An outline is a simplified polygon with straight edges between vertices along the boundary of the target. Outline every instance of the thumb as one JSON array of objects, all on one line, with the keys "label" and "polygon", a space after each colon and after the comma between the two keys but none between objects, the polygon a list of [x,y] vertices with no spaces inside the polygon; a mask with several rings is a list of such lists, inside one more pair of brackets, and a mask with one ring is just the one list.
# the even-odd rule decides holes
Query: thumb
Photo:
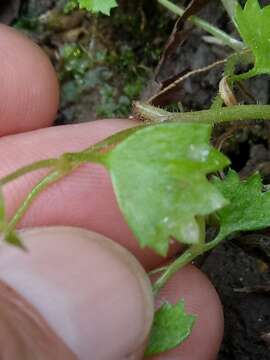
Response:
[{"label": "thumb", "polygon": [[[29,251],[25,253],[18,249],[3,245],[1,249],[0,279],[12,289],[5,297],[14,297],[14,289],[20,302],[12,300],[12,305],[20,303],[19,312],[25,316],[11,316],[3,323],[0,319],[0,337],[9,328],[16,329],[16,337],[7,336],[0,350],[0,359],[22,359],[21,354],[27,354],[22,360],[33,358],[33,347],[37,353],[44,350],[44,342],[54,357],[50,356],[51,360],[69,359],[89,360],[89,358],[102,360],[141,359],[143,351],[153,320],[153,301],[150,283],[145,272],[135,258],[128,252],[117,244],[102,236],[79,228],[63,227],[50,227],[21,231],[21,237]],[[21,351],[10,357],[7,349],[17,349]],[[40,331],[31,331],[31,326],[38,326]],[[18,322],[18,318],[26,321]],[[39,359],[43,359],[42,355],[37,357]],[[4,296],[0,296],[1,303]],[[70,358],[66,353],[70,351]],[[3,285],[0,289],[2,293]]]}]

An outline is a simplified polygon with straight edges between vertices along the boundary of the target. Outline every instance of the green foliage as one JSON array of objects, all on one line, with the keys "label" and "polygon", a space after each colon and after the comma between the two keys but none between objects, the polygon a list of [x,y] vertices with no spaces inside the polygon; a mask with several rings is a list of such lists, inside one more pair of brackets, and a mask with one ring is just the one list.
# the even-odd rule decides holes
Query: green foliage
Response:
[{"label": "green foliage", "polygon": [[14,23],[13,27],[17,29],[22,31],[26,31],[27,33],[27,30],[32,31],[37,31],[39,24],[37,18],[30,18],[20,17],[20,19],[19,19]]},{"label": "green foliage", "polygon": [[60,80],[64,80],[66,78],[74,78],[77,82],[81,82],[87,72],[91,66],[91,60],[87,52],[85,51],[79,46],[76,44],[72,43],[70,44],[66,44],[60,48],[59,52],[59,56],[61,61],[62,67],[60,73]]},{"label": "green foliage", "polygon": [[84,9],[93,13],[98,13],[100,12],[106,15],[110,15],[110,12],[112,8],[117,7],[117,3],[116,0],[69,0],[65,8],[65,12],[68,12],[73,10],[78,7],[81,9]]},{"label": "green foliage", "polygon": [[22,249],[22,250],[26,250],[26,247],[25,247],[17,233],[14,231],[10,231],[5,234],[5,240],[8,244]]},{"label": "green foliage", "polygon": [[[113,75],[107,81],[100,85],[100,103],[96,108],[97,117],[128,117],[131,112],[133,99],[138,99],[143,89],[146,85],[149,75],[147,72],[147,68],[140,63],[133,50],[130,46],[121,46],[117,53],[108,52],[104,62],[109,68],[113,70],[114,76]],[[118,84],[114,81],[115,74],[117,79]]]},{"label": "green foliage", "polygon": [[103,83],[100,88],[100,104],[96,108],[96,112],[99,117],[109,118],[114,117],[124,117],[129,115],[131,111],[132,104],[132,100],[138,97],[143,87],[144,82],[145,82],[143,78],[138,77],[137,79],[132,82],[127,82],[122,89],[122,95],[119,96],[118,89],[111,85],[107,83]]},{"label": "green foliage", "polygon": [[[133,100],[138,98],[147,80],[148,74],[144,68],[137,68],[137,60],[131,48],[126,46],[121,48],[118,54],[105,50],[87,51],[86,48],[74,43],[67,43],[59,49],[59,77],[62,84],[61,103],[62,107],[82,101],[83,96],[87,96],[91,91],[97,91],[100,99],[99,104],[96,105],[95,110],[98,117],[126,117],[130,114]],[[115,78],[118,79],[119,84],[116,84]],[[74,118],[77,115],[73,114]]]},{"label": "green foliage", "polygon": [[175,305],[173,305],[166,303],[159,309],[156,311],[148,345],[144,356],[152,356],[166,351],[174,348],[181,344],[190,334],[196,319],[193,315],[186,314],[184,307],[184,303],[182,299]]},{"label": "green foliage", "polygon": [[211,126],[207,124],[177,123],[167,123],[143,128],[130,136],[106,155],[106,164],[110,171],[114,187],[120,207],[128,223],[138,239],[142,247],[149,246],[162,255],[166,255],[171,237],[185,244],[194,244],[199,242],[200,236],[200,230],[196,216],[208,215],[224,206],[227,202],[217,189],[205,178],[209,173],[220,170],[229,164],[229,160],[223,155],[209,145]]},{"label": "green foliage", "polygon": [[6,216],[5,205],[3,194],[1,188],[0,189],[0,233],[2,233],[6,242],[11,245],[19,247],[23,249],[25,249],[19,237],[16,233],[15,231],[11,231],[7,230]]},{"label": "green foliage", "polygon": [[226,178],[222,181],[216,177],[213,182],[213,183],[224,196],[224,197],[230,201],[229,205],[218,211],[218,216],[220,223],[220,228],[219,237],[223,238],[232,233],[239,231],[245,231],[262,229],[270,226],[270,191],[263,191],[263,187],[261,178],[259,174],[255,174],[244,181],[240,181],[238,174],[234,171],[230,170]]},{"label": "green foliage", "polygon": [[237,6],[236,11],[235,20],[242,38],[245,42],[250,48],[253,52],[255,56],[255,66],[253,70],[254,74],[270,73],[270,60],[269,56],[270,50],[270,7],[269,5],[262,8],[260,6],[258,0],[247,0],[247,1],[243,10],[240,5]]},{"label": "green foliage", "polygon": [[[210,123],[254,117],[252,111],[259,106],[236,106],[222,109],[223,100],[218,96],[211,110],[188,114],[181,112],[174,117],[175,122],[126,130],[109,138],[81,153],[67,154],[60,159],[60,168],[72,170],[74,164],[78,165],[85,162],[103,163],[109,169],[119,205],[128,223],[138,239],[142,247],[148,246],[161,255],[166,255],[172,238],[182,243],[190,245],[182,255],[166,268],[153,287],[155,295],[174,273],[201,254],[209,250],[228,235],[238,231],[256,230],[270,226],[270,191],[264,191],[260,176],[257,174],[242,182],[234,171],[230,171],[224,181],[216,178],[211,182],[207,177],[211,173],[221,170],[229,164],[229,160],[209,144],[211,125],[203,124],[204,121]],[[100,101],[95,113],[101,116],[121,116],[129,114],[130,104],[141,92],[153,62],[157,62],[160,49],[153,51],[152,47],[155,42],[151,34],[142,49],[141,40],[142,33],[147,33],[144,21],[148,27],[158,30],[161,23],[160,19],[154,24],[146,15],[143,4],[139,16],[134,16],[134,3],[130,14],[116,14],[114,19],[103,17],[102,21],[107,23],[104,33],[114,34],[108,38],[115,46],[106,49],[102,46],[88,47],[91,37],[86,37],[78,43],[64,45],[59,52],[60,79],[63,83],[62,97],[68,103],[76,103],[83,93],[98,88]],[[261,8],[257,0],[247,0],[244,10],[238,5],[235,10],[235,0],[222,0],[230,13],[235,13],[235,21],[243,39],[253,52],[255,59],[255,65],[249,75],[270,73],[269,55],[270,51],[270,6]],[[175,305],[165,304],[156,312],[149,343],[145,355],[150,356],[175,348],[189,336],[196,317],[185,313],[183,300]],[[66,13],[78,8],[95,13],[110,14],[111,9],[117,6],[116,0],[69,0],[65,8]],[[18,210],[14,217],[16,221],[6,223],[3,197],[0,193],[0,228],[7,243],[24,248],[14,229],[22,214]],[[230,80],[229,85],[233,86],[236,64],[254,63],[254,58],[244,50],[227,59],[224,73]],[[205,243],[205,216],[216,213],[220,222],[220,229],[217,238]],[[150,119],[154,122],[171,120],[171,114],[157,108]],[[102,38],[102,26],[94,29],[91,44],[95,43],[97,36]],[[270,109],[262,110],[253,112],[260,118],[269,118]],[[118,33],[125,35],[125,45],[118,46]],[[17,24],[21,26],[38,26],[38,22]],[[32,202],[37,193],[31,192],[28,198]],[[140,57],[153,60],[149,62],[142,61]],[[190,123],[183,123],[183,117],[187,118]],[[120,78],[115,80],[115,74],[121,74]],[[228,42],[235,45],[234,38]],[[213,34],[213,27],[208,27]],[[63,166],[65,159],[67,167]],[[155,31],[159,34],[164,31]]]}]

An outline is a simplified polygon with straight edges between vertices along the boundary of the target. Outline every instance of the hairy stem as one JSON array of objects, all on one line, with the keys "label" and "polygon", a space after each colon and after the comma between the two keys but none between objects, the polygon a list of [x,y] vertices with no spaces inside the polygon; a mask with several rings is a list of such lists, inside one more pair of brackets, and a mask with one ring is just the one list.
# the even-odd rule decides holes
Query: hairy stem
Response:
[{"label": "hairy stem", "polygon": [[232,84],[235,82],[244,81],[249,79],[258,75],[258,72],[257,72],[255,67],[252,68],[252,69],[246,72],[239,74],[234,74],[230,76],[229,80],[230,80]]},{"label": "hairy stem", "polygon": [[[7,225],[5,230],[10,233],[17,225],[38,195],[50,185],[56,182],[70,173],[84,163],[93,162],[103,164],[105,167],[105,156],[108,151],[132,133],[142,126],[138,126],[134,128],[127,129],[104,140],[83,150],[83,151],[75,153],[65,153],[57,159],[42,160],[23,167],[8,175],[0,179],[0,187],[1,187],[14,180],[30,172],[45,168],[53,168],[50,173],[37,184],[27,196],[16,212],[13,217]],[[3,212],[3,210],[0,203],[0,217]]]},{"label": "hairy stem", "polygon": [[168,266],[165,266],[152,270],[148,272],[148,276],[151,276],[161,272],[165,272],[163,271],[167,270]]},{"label": "hairy stem", "polygon": [[236,27],[237,27],[237,25],[235,21],[235,14],[236,8],[238,4],[237,0],[221,0],[221,1],[229,16],[231,20],[232,20]]},{"label": "hairy stem", "polygon": [[219,233],[213,240],[209,242],[204,245],[204,252],[210,251],[211,250],[217,246],[225,237],[224,238],[223,234]]},{"label": "hairy stem", "polygon": [[14,230],[16,226],[22,218],[33,202],[40,193],[50,185],[54,183],[59,180],[67,174],[56,170],[51,172],[38,183],[31,191],[26,197],[20,206],[17,210],[13,217],[10,221],[7,226],[7,232]]},{"label": "hairy stem", "polygon": [[[44,168],[53,167],[50,173],[39,182],[26,197],[10,221],[7,225],[7,231],[9,232],[13,230],[22,218],[38,195],[50,185],[56,182],[70,173],[84,163],[89,162],[103,163],[104,155],[111,142],[118,137],[113,136],[94,146],[90,146],[81,152],[73,153],[65,153],[57,159],[42,160],[23,167],[1,179],[0,180],[0,185],[3,186],[12,181],[30,172]],[[124,136],[122,137],[128,136],[129,132],[125,130],[125,132],[120,133],[119,137]]]},{"label": "hairy stem", "polygon": [[45,159],[47,160],[42,160],[23,167],[10,174],[9,174],[1,179],[0,180],[0,185],[3,186],[10,182],[15,180],[20,177],[30,172],[32,172],[40,169],[53,167],[58,164],[58,159]]},{"label": "hairy stem", "polygon": [[191,246],[179,257],[173,262],[165,268],[163,273],[153,285],[153,292],[156,296],[163,287],[170,279],[176,272],[189,263],[200,254],[204,251],[206,235],[205,230],[205,217],[199,216],[197,220],[200,232],[200,236],[199,239],[198,244]]},{"label": "hairy stem", "polygon": [[[223,44],[228,46],[237,51],[242,50],[245,48],[244,44],[240,41],[232,37],[218,28],[204,20],[196,16],[191,16],[188,20],[198,27],[209,33],[222,42]],[[184,12],[184,9],[179,6],[176,5],[172,2],[168,0],[157,0],[159,3],[175,14],[179,16],[182,16]]]},{"label": "hairy stem", "polygon": [[208,110],[204,110],[191,112],[185,112],[181,113],[177,112],[165,112],[161,113],[157,117],[157,111],[161,110],[148,104],[142,103],[136,103],[136,112],[146,121],[157,123],[169,121],[192,122],[214,124],[233,121],[258,120],[270,120],[270,105],[239,105],[228,107],[217,108],[213,108]]},{"label": "hairy stem", "polygon": [[104,153],[97,151],[96,152],[93,148],[92,150],[87,149],[81,152],[69,153],[67,153],[63,154],[62,158],[64,162],[65,163],[69,164],[70,163],[80,165],[84,163],[90,163],[88,162],[103,164],[104,162],[104,155],[107,149],[103,151],[105,152]]},{"label": "hairy stem", "polygon": [[190,263],[193,260],[199,255],[204,252],[203,249],[203,245],[199,244],[197,245],[192,246],[188,249],[179,257],[168,266],[164,272],[156,281],[153,285],[153,291],[155,297],[165,285],[172,277],[173,275],[186,265]]},{"label": "hairy stem", "polygon": [[176,273],[182,268],[193,261],[197,257],[202,254],[211,250],[217,246],[224,238],[223,234],[218,234],[215,239],[207,243],[203,243],[201,242],[188,248],[187,250],[168,266],[165,269],[163,273],[156,281],[153,285],[153,292],[155,297],[165,285],[173,276]]}]

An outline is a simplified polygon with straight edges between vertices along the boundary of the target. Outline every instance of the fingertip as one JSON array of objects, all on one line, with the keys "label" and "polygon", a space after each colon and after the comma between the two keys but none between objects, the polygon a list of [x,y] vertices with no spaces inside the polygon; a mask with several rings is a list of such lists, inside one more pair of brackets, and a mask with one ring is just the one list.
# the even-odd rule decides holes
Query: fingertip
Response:
[{"label": "fingertip", "polygon": [[28,249],[28,253],[24,253],[17,249],[9,247],[2,248],[0,268],[0,278],[13,288],[31,304],[36,308],[51,328],[77,357],[81,360],[98,359],[122,360],[127,359],[137,359],[138,350],[144,346],[151,327],[154,309],[152,292],[150,281],[141,266],[133,256],[122,247],[110,240],[100,235],[83,229],[67,227],[53,227],[26,230],[21,233],[21,237]]},{"label": "fingertip", "polygon": [[0,60],[1,78],[0,96],[1,100],[0,105],[0,136],[15,133],[27,131],[48,126],[52,124],[57,111],[59,100],[59,88],[57,78],[52,65],[45,53],[35,44],[25,36],[14,29],[2,24],[0,26],[0,46],[1,56]]},{"label": "fingertip", "polygon": [[208,279],[205,274],[192,265],[188,265],[176,274],[167,284],[160,294],[156,304],[158,308],[165,300],[173,304],[177,303],[180,299],[184,299],[185,303],[185,308],[188,313],[196,315],[196,322],[189,338],[177,348],[153,358],[153,360],[172,360],[176,359],[195,360],[211,360],[216,359],[222,341],[224,328],[224,323],[222,306],[218,295],[214,287]]}]

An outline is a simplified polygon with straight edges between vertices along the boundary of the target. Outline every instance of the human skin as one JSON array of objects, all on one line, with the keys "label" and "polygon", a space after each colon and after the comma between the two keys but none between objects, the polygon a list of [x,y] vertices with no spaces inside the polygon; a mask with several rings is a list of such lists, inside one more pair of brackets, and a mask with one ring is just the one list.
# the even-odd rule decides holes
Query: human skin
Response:
[{"label": "human skin", "polygon": [[[148,278],[144,270],[154,269],[170,258],[162,259],[149,250],[141,249],[123,218],[117,205],[109,177],[105,169],[96,165],[85,165],[63,180],[47,189],[35,202],[22,220],[19,227],[24,229],[21,235],[28,249],[28,253],[6,246],[1,246],[0,259],[0,309],[6,309],[5,316],[0,316],[0,359],[44,359],[44,343],[51,353],[46,359],[90,359],[106,360],[142,359],[153,316],[153,300]],[[37,160],[58,156],[66,151],[78,151],[122,129],[136,125],[135,121],[114,119],[51,128],[58,106],[58,83],[53,68],[43,52],[29,40],[11,28],[0,25],[0,76],[1,80],[0,95],[0,178],[19,167]],[[202,272],[190,265],[178,272],[162,291],[155,301],[158,307],[164,299],[173,303],[184,297],[188,312],[196,314],[198,318],[191,336],[179,348],[153,358],[157,360],[212,360],[216,358],[223,332],[223,318],[221,304],[213,286]],[[23,198],[45,172],[41,171],[26,176],[7,185],[4,190],[9,218]],[[10,348],[19,352],[9,355]],[[21,317],[19,323],[13,313]],[[19,310],[11,312],[12,306]]]}]

